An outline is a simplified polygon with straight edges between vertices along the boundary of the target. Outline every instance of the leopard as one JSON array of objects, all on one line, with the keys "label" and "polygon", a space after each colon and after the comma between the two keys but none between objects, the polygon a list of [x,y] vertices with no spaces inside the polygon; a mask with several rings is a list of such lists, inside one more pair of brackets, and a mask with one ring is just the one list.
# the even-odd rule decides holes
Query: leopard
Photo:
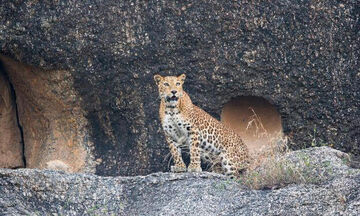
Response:
[{"label": "leopard", "polygon": [[[205,163],[208,162],[217,165],[219,172],[227,176],[236,177],[248,168],[250,161],[249,151],[246,145],[240,136],[229,127],[210,115],[202,109],[192,103],[190,96],[182,89],[187,75],[183,74],[176,76],[163,76],[156,74],[154,78],[158,88],[160,102],[159,113],[161,124],[174,164],[170,168],[170,172],[202,172],[201,162]],[[182,146],[187,146],[189,150],[190,161],[187,167],[182,157]]]}]

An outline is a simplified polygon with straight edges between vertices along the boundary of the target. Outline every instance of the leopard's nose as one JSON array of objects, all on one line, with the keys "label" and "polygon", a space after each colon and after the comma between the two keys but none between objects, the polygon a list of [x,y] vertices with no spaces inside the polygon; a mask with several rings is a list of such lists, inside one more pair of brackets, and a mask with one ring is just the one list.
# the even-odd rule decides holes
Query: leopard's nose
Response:
[{"label": "leopard's nose", "polygon": [[172,90],[171,93],[175,95],[177,92],[176,90]]}]

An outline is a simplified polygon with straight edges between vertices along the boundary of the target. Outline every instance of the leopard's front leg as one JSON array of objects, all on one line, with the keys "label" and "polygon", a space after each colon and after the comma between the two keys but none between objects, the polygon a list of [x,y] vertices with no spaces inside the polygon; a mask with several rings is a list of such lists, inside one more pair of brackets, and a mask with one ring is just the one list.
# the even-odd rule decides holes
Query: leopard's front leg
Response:
[{"label": "leopard's front leg", "polygon": [[188,167],[188,172],[202,172],[200,155],[200,150],[199,143],[200,145],[199,137],[199,133],[193,129],[191,129],[189,133],[190,145],[190,163]]},{"label": "leopard's front leg", "polygon": [[186,166],[181,156],[181,151],[180,147],[177,147],[176,143],[171,137],[167,136],[166,135],[166,139],[169,145],[170,151],[175,163],[174,166],[171,166],[171,172],[185,172],[186,170]]}]

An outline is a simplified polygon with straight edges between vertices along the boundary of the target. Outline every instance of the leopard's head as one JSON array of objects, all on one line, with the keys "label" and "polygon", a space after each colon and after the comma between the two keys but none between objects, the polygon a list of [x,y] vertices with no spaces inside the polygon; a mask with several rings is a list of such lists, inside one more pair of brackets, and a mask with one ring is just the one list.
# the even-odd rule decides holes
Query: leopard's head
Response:
[{"label": "leopard's head", "polygon": [[182,75],[175,77],[177,76],[167,76],[163,77],[159,75],[154,75],[154,79],[158,87],[159,93],[160,98],[163,99],[166,103],[173,104],[177,104],[178,100],[183,96],[183,84],[187,75],[183,74]]}]

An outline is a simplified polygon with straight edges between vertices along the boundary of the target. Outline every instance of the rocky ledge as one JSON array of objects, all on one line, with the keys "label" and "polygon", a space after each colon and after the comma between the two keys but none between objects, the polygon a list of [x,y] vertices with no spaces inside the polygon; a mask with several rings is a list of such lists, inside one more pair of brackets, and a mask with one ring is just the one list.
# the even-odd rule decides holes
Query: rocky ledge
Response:
[{"label": "rocky ledge", "polygon": [[321,173],[323,178],[321,182],[316,184],[294,184],[275,190],[249,190],[238,182],[217,174],[203,172],[199,173],[184,173],[180,174],[168,173],[156,173],[145,176],[125,177],[103,177],[87,174],[70,174],[48,170],[24,169],[13,170],[5,169],[0,169],[0,215],[157,215],[360,215],[360,170],[349,167],[348,155],[339,151],[326,147],[322,147],[292,152],[285,157],[294,163],[301,164],[301,158],[305,158],[310,163],[310,167],[315,164],[317,168],[307,174],[314,175]]}]

